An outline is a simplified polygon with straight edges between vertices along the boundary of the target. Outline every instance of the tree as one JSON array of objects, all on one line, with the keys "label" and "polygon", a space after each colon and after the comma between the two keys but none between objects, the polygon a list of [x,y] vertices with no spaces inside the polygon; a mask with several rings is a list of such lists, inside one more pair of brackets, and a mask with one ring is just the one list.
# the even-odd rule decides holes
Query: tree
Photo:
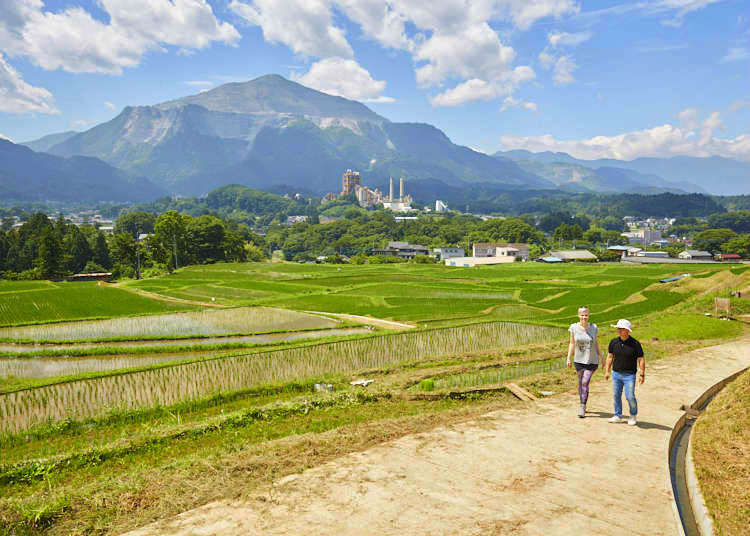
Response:
[{"label": "tree", "polygon": [[583,234],[583,239],[588,242],[593,244],[600,243],[604,241],[604,236],[605,230],[601,228],[591,227]]},{"label": "tree", "polygon": [[546,232],[551,233],[561,225],[564,224],[570,224],[571,220],[571,215],[566,212],[561,212],[553,212],[543,215],[539,223],[539,228]]},{"label": "tree", "polygon": [[225,259],[225,253],[222,246],[225,238],[225,229],[222,221],[213,216],[207,215],[203,215],[193,219],[187,224],[186,229],[189,250],[194,260],[199,263],[210,263]]},{"label": "tree", "polygon": [[709,228],[727,228],[739,233],[746,233],[750,232],[750,210],[739,210],[734,212],[711,214],[708,218],[708,224]]},{"label": "tree", "polygon": [[64,255],[64,264],[65,270],[74,273],[79,273],[85,266],[92,256],[92,252],[90,246],[83,233],[74,225],[69,225],[63,239]]},{"label": "tree", "polygon": [[97,231],[94,240],[92,251],[91,260],[98,265],[106,269],[110,269],[112,265],[109,248],[107,243],[106,236],[103,231]]},{"label": "tree", "polygon": [[35,261],[36,266],[39,268],[40,277],[47,279],[52,279],[60,276],[63,258],[62,251],[62,245],[55,229],[49,226],[42,231],[39,242],[38,255]]},{"label": "tree", "polygon": [[560,224],[554,231],[553,235],[553,239],[558,240],[575,240],[583,238],[583,231],[579,225]]},{"label": "tree", "polygon": [[152,213],[137,211],[120,215],[116,221],[113,232],[115,234],[125,233],[129,234],[136,240],[141,233],[150,233],[154,232],[154,226],[156,218]]},{"label": "tree", "polygon": [[721,247],[724,243],[736,238],[739,235],[730,229],[707,229],[695,235],[693,242],[693,247],[700,250],[705,250],[715,254],[721,251]]},{"label": "tree", "polygon": [[129,272],[134,272],[137,264],[136,239],[131,235],[127,233],[120,233],[112,236],[111,247],[111,254],[115,265],[121,265],[120,270],[123,266],[130,268]]},{"label": "tree", "polygon": [[253,244],[249,243],[244,243],[245,254],[245,258],[247,262],[258,262],[262,261],[265,257],[263,250]]},{"label": "tree", "polygon": [[721,247],[722,251],[726,253],[734,253],[738,254],[744,258],[750,258],[750,233],[740,235],[726,242]]},{"label": "tree", "polygon": [[182,264],[186,264],[190,261],[187,257],[187,239],[186,224],[191,218],[188,216],[184,216],[174,210],[170,210],[159,216],[154,223],[155,243],[161,246],[154,254],[161,262],[165,262],[170,270],[176,269]]},{"label": "tree", "polygon": [[8,238],[5,231],[0,228],[0,272],[5,269],[6,260],[8,252],[10,245]]}]

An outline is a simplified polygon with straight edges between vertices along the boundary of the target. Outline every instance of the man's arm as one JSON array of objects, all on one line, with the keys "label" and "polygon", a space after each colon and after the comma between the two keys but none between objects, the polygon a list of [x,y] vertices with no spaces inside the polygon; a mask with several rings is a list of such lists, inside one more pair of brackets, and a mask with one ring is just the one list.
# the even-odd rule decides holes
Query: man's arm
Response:
[{"label": "man's arm", "polygon": [[637,363],[639,371],[638,376],[638,380],[640,384],[643,384],[645,380],[645,357],[640,357],[637,359]]},{"label": "man's arm", "polygon": [[605,368],[605,379],[609,379],[614,356],[611,352],[609,352],[607,358]]}]

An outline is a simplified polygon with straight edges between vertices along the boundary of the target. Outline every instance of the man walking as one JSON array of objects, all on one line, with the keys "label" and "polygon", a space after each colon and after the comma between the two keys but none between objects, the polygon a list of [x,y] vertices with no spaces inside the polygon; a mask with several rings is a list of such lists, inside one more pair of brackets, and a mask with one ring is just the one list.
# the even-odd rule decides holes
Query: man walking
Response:
[{"label": "man walking", "polygon": [[618,335],[609,344],[605,373],[605,379],[609,379],[611,369],[612,376],[614,403],[614,415],[608,422],[615,423],[622,422],[622,392],[624,388],[630,411],[630,417],[627,421],[629,425],[636,425],[638,408],[635,392],[636,371],[638,375],[638,381],[641,385],[645,380],[645,358],[641,345],[635,338],[631,337],[631,324],[628,320],[622,319],[613,327],[617,328]]}]

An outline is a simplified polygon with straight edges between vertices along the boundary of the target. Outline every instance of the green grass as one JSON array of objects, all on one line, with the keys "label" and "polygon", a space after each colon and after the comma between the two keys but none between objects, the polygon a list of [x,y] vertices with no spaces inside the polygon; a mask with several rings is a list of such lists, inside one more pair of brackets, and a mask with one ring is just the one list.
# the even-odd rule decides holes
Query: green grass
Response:
[{"label": "green grass", "polygon": [[[0,524],[19,534],[117,533],[224,496],[230,489],[252,494],[254,487],[330,459],[318,453],[327,452],[334,457],[386,440],[454,421],[440,415],[462,410],[475,416],[513,401],[506,393],[454,400],[444,398],[447,392],[514,380],[528,388],[560,392],[574,389],[574,375],[560,371],[566,345],[563,330],[551,329],[552,339],[533,335],[543,324],[564,327],[576,320],[576,308],[586,303],[600,328],[602,349],[615,332],[608,325],[621,317],[629,317],[650,359],[741,334],[744,324],[704,317],[694,309],[701,305],[700,290],[678,293],[676,284],[644,289],[675,272],[675,266],[566,265],[552,266],[528,263],[470,269],[411,265],[359,266],[326,266],[268,263],[195,266],[152,280],[127,282],[127,286],[175,297],[215,301],[228,305],[268,305],[300,310],[350,313],[413,321],[445,330],[417,330],[395,334],[351,336],[349,340],[290,344],[273,352],[257,347],[252,355],[187,357],[188,364],[163,363],[117,373],[106,372],[52,379],[66,381],[16,394],[15,409],[3,399],[0,421],[37,415],[39,426],[15,428],[23,432],[0,436]],[[9,295],[54,296],[61,285],[42,282],[0,282],[0,305]],[[514,321],[519,336],[506,340],[490,321]],[[350,380],[363,377],[376,379],[365,391],[348,386]],[[24,386],[23,378],[0,379],[0,389]],[[313,393],[315,382],[334,384],[335,393]],[[647,299],[626,305],[621,302],[637,292]],[[108,317],[118,316],[126,308],[114,303]],[[414,390],[424,399],[427,389],[436,400],[413,400]],[[138,310],[124,315],[154,312]]]},{"label": "green grass", "polygon": [[[0,326],[5,326],[63,321],[163,313],[188,310],[197,308],[143,297],[121,289],[109,286],[98,286],[95,282],[55,283],[47,283],[42,287],[31,289],[26,288],[28,282],[5,282],[5,291],[0,294]],[[12,290],[18,284],[18,290]]]}]

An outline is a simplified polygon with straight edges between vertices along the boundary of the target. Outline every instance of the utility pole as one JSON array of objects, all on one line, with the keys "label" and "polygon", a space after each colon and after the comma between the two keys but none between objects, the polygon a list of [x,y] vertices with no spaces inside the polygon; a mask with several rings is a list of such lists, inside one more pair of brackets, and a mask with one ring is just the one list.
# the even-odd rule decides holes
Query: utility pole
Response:
[{"label": "utility pole", "polygon": [[176,238],[176,234],[177,233],[173,234],[173,254],[174,258],[175,270],[178,268],[177,249]]},{"label": "utility pole", "polygon": [[140,243],[137,239],[136,242],[136,254],[137,262],[136,279],[139,280],[141,279],[140,256]]}]

